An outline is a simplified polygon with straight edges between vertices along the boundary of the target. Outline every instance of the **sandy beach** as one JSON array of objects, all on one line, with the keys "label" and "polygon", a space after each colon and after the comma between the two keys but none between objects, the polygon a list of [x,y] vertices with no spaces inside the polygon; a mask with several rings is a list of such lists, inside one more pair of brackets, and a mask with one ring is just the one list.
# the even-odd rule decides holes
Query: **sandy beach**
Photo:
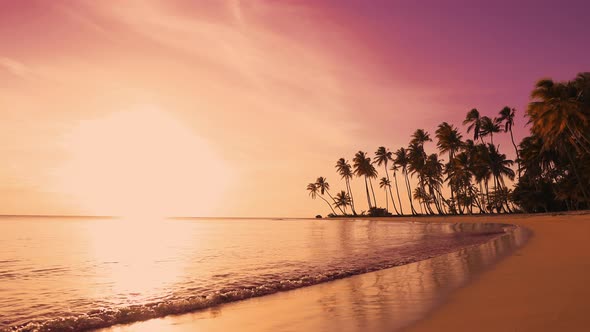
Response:
[{"label": "sandy beach", "polygon": [[[511,223],[533,232],[525,246],[515,249],[503,248],[502,241],[481,246],[478,250],[464,251],[390,269],[365,274],[296,290],[224,305],[204,311],[109,328],[107,331],[148,331],[152,330],[181,331],[205,330],[210,331],[238,330],[245,331],[327,331],[336,329],[342,331],[472,331],[476,329],[480,331],[584,331],[590,323],[584,304],[590,293],[587,283],[590,278],[590,254],[587,239],[590,234],[590,215],[579,214],[550,215],[425,217],[411,219],[420,222],[474,222]],[[509,256],[498,259],[493,256],[505,256],[509,252]]]},{"label": "sandy beach", "polygon": [[468,222],[472,218],[474,222],[487,221],[491,222],[500,220],[523,226],[533,231],[534,235],[524,247],[509,257],[501,261],[492,269],[482,274],[465,287],[451,294],[443,305],[425,318],[406,330],[411,332],[427,331],[588,331],[590,324],[590,316],[587,311],[590,294],[590,241],[590,214],[562,214],[560,215],[536,215],[481,217],[428,218],[433,221],[455,221]]}]

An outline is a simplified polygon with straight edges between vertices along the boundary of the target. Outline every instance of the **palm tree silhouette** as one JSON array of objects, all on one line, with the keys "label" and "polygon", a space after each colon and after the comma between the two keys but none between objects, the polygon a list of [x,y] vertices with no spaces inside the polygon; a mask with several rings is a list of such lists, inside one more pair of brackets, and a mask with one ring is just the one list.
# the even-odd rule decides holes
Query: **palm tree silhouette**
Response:
[{"label": "palm tree silhouette", "polygon": [[336,215],[336,213],[332,207],[332,206],[320,193],[319,195],[320,190],[316,183],[314,182],[315,183],[310,183],[307,185],[307,189],[311,198],[314,199],[317,197],[320,197],[330,208],[333,214]]},{"label": "palm tree silhouette", "polygon": [[[387,180],[390,184],[390,179],[388,171],[388,162],[393,160],[392,156],[392,152],[385,148],[384,146],[379,147],[375,153],[374,162],[379,166],[383,165],[385,169],[386,177]],[[391,190],[391,186],[388,186],[389,192],[389,197],[391,197],[393,207],[396,213],[396,214],[400,215],[395,203]],[[386,202],[386,207],[389,204]],[[388,199],[386,194],[386,200]]]},{"label": "palm tree silhouette", "polygon": [[339,175],[345,180],[347,191],[349,195],[350,199],[350,204],[353,214],[355,215],[357,214],[355,210],[354,204],[354,200],[351,187],[350,182],[353,176],[352,168],[349,162],[343,158],[340,158],[337,162],[335,166]]},{"label": "palm tree silhouette", "polygon": [[[330,186],[325,177],[324,177],[321,176],[316,179],[316,185],[320,191],[321,195],[323,195],[325,193],[329,196],[332,201],[335,202],[334,198],[333,197],[329,192]],[[340,211],[344,214],[344,212],[340,207]]]},{"label": "palm tree silhouette", "polygon": [[401,199],[399,192],[397,177],[397,172],[399,168],[395,163],[394,163],[390,169],[394,172],[393,173],[394,181],[396,189],[396,194],[397,196],[400,209],[400,215],[404,215],[403,210]]},{"label": "palm tree silhouette", "polygon": [[[489,166],[491,173],[494,178],[494,193],[505,188],[505,185],[503,177],[505,176],[509,178],[510,180],[514,180],[515,176],[515,172],[511,168],[513,161],[507,159],[505,154],[499,153],[496,147],[492,144],[488,144],[488,150]],[[506,199],[505,203],[508,210],[511,210]]]},{"label": "palm tree silhouette", "polygon": [[[424,144],[429,141],[431,141],[430,135],[422,129],[418,129],[413,133],[408,150],[408,160],[409,162],[408,167],[409,173],[417,175],[419,182],[419,186],[423,192],[426,192],[425,187],[425,169],[427,156],[424,148]],[[428,204],[427,205],[423,199],[423,204],[426,211],[432,214],[434,213]]]},{"label": "palm tree silhouette", "polygon": [[516,109],[505,106],[499,113],[498,121],[501,126],[502,122],[504,125],[504,132],[510,132],[511,141],[515,150],[516,160],[518,168],[518,178],[520,179],[521,168],[520,167],[520,159],[519,152],[514,140],[512,128],[514,124],[515,110]]},{"label": "palm tree silhouette", "polygon": [[[382,177],[379,184],[379,187],[384,189],[386,198],[386,209],[388,212],[388,188],[390,191],[391,187],[390,180],[385,177]],[[393,202],[393,199],[392,200]]]},{"label": "palm tree silhouette", "polygon": [[395,151],[394,156],[395,154],[394,164],[400,167],[405,178],[406,188],[410,204],[412,216],[418,214],[413,205],[412,195],[412,191],[409,179],[408,170],[409,159],[408,152],[405,148],[402,147]]},{"label": "palm tree silhouette", "polygon": [[481,117],[480,132],[480,137],[484,137],[488,135],[490,135],[491,140],[491,144],[494,144],[493,138],[493,134],[495,133],[499,133],[501,130],[499,123],[497,119],[492,119],[486,116]]},{"label": "palm tree silhouette", "polygon": [[[463,125],[468,125],[467,129],[467,133],[470,133],[473,129],[473,139],[475,142],[479,138],[481,139],[480,135],[481,125],[481,121],[479,111],[475,108],[474,108],[468,112],[466,116],[466,118],[463,122]],[[482,142],[483,144],[483,139]]]},{"label": "palm tree silhouette", "polygon": [[[438,127],[435,133],[437,140],[437,147],[441,153],[448,153],[449,159],[447,164],[447,168],[452,168],[454,164],[452,163],[455,154],[458,150],[462,148],[463,144],[462,140],[462,136],[454,126],[447,123],[448,122],[442,122]],[[454,204],[455,199],[454,196],[455,189],[453,183],[450,183],[451,195],[451,200]]]},{"label": "palm tree silhouette", "polygon": [[335,199],[334,205],[339,208],[343,208],[344,210],[345,216],[346,214],[346,207],[350,205],[351,205],[352,201],[350,196],[349,195],[346,191],[343,190],[336,194]]},{"label": "palm tree silhouette", "polygon": [[[369,208],[370,210],[373,206],[371,203],[371,197],[368,189],[370,184],[372,192],[373,191],[371,179],[377,177],[375,168],[373,166],[370,158],[366,156],[366,153],[362,151],[358,151],[355,155],[353,159],[353,164],[354,174],[359,177],[364,176],[366,192]],[[374,198],[374,191],[373,193],[373,200]]]}]

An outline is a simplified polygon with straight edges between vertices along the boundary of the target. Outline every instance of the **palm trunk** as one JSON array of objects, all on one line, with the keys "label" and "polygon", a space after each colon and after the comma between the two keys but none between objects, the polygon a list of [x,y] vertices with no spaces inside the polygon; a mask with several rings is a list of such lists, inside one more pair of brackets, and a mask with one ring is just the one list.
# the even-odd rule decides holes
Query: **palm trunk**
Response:
[{"label": "palm trunk", "polygon": [[374,207],[377,207],[377,204],[374,191],[372,184],[371,178],[369,178],[369,183],[371,190],[373,199]]},{"label": "palm trunk", "polygon": [[513,133],[511,127],[510,128],[510,135],[512,143],[515,149],[517,163],[518,171],[518,178],[520,181],[521,174],[521,170],[519,154],[518,149],[516,145],[513,137]]},{"label": "palm trunk", "polygon": [[394,170],[394,180],[396,188],[396,190],[398,201],[400,207],[400,211],[402,216],[404,215],[402,205],[400,196],[399,191],[397,179],[396,173]]},{"label": "palm trunk", "polygon": [[[452,181],[448,183],[450,184],[449,185],[451,193],[451,200],[455,205],[456,210],[460,210],[460,207],[458,202],[459,201],[455,202],[454,193],[454,186]],[[452,150],[449,150],[449,164],[451,167],[449,168],[452,172],[452,166],[451,162],[453,161],[453,155]],[[457,212],[453,213],[456,214],[456,213]]]},{"label": "palm trunk", "polygon": [[484,213],[483,214],[487,213],[487,210],[481,205],[485,205],[484,193],[482,181],[478,181],[479,183],[480,190],[480,194],[478,200],[479,203],[480,213]]},{"label": "palm trunk", "polygon": [[350,197],[352,213],[355,215],[357,215],[356,211],[355,210],[354,204],[354,200],[351,187],[350,184],[350,180],[347,176],[346,180],[346,184],[348,192]]},{"label": "palm trunk", "polygon": [[[394,209],[397,215],[401,215],[400,214],[396,206],[391,189],[391,185],[388,186],[389,190],[389,193],[392,203]],[[387,164],[385,164],[385,169],[388,182],[390,183],[390,178],[388,173]],[[386,198],[387,200],[387,196],[386,194]]]},{"label": "palm trunk", "polygon": [[406,187],[408,194],[410,204],[411,208],[411,213],[414,215],[418,214],[413,205],[412,196],[411,197],[412,193],[411,186],[409,180],[407,170],[406,172],[405,167],[402,171],[404,174],[405,175]]},{"label": "palm trunk", "polygon": [[384,188],[386,199],[386,211],[389,212],[388,207],[388,200],[389,202],[387,188]]},{"label": "palm trunk", "polygon": [[371,200],[368,189],[367,176],[364,177],[365,183],[366,193],[368,202],[369,210],[372,208],[371,201]]},{"label": "palm trunk", "polygon": [[587,193],[586,192],[584,184],[580,177],[578,173],[577,167],[575,165],[575,160],[574,162],[572,155],[571,157],[571,153],[567,147],[565,147],[566,153],[572,167],[575,176],[578,181],[578,184],[583,196],[586,203],[587,205],[589,201]]},{"label": "palm trunk", "polygon": [[324,195],[318,195],[318,196],[327,203],[330,208],[333,214],[336,215],[336,213],[332,206],[323,196]]},{"label": "palm trunk", "polygon": [[430,184],[429,187],[430,194],[432,198],[436,209],[439,215],[443,215],[445,214],[443,211],[439,198],[437,197],[437,193]]}]

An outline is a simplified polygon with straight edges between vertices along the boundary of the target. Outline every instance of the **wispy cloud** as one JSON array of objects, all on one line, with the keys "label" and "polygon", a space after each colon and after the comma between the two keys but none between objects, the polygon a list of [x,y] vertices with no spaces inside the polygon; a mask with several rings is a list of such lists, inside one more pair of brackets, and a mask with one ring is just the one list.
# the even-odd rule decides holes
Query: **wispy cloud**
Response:
[{"label": "wispy cloud", "polygon": [[11,74],[19,77],[25,79],[29,78],[34,75],[34,71],[28,66],[21,62],[11,58],[4,57],[0,57],[0,68]]}]

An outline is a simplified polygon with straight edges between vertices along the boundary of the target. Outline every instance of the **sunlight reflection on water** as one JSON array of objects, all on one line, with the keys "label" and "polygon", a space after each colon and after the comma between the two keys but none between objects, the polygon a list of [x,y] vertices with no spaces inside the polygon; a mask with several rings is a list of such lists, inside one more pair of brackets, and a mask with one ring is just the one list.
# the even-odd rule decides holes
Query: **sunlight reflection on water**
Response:
[{"label": "sunlight reflection on water", "polygon": [[481,245],[464,249],[418,262],[291,291],[229,304],[199,312],[150,320],[130,325],[117,326],[102,330],[102,332],[157,331],[185,332],[194,331],[242,331],[246,332],[271,331],[289,332],[293,331],[340,331],[345,332],[376,331],[395,331],[403,328],[425,316],[431,310],[440,304],[445,295],[463,285],[476,274],[489,267],[500,259],[525,243],[529,236],[529,231],[518,227],[512,232]]},{"label": "sunlight reflection on water", "polygon": [[[68,324],[72,326],[103,326],[160,316],[173,312],[183,312],[249,297],[300,287],[427,258],[487,239],[501,229],[495,224],[464,225],[384,222],[361,220],[288,220],[238,219],[115,219],[11,217],[0,219],[0,317],[0,328],[17,325]],[[486,234],[477,236],[467,236],[471,232]]]}]

